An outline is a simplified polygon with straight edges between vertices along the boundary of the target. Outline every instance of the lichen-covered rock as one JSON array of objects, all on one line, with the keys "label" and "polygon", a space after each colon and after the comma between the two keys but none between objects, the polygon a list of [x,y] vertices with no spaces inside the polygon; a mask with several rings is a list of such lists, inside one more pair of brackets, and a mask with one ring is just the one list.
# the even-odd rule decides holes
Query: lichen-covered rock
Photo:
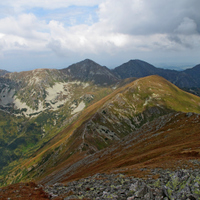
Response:
[{"label": "lichen-covered rock", "polygon": [[151,172],[160,174],[160,176],[157,180],[151,179],[144,180],[142,179],[131,177],[126,177],[121,174],[97,174],[91,177],[86,178],[78,180],[79,181],[70,182],[66,185],[60,184],[55,184],[51,186],[46,186],[45,191],[53,197],[59,196],[63,196],[65,200],[72,199],[97,199],[106,200],[110,199],[121,200],[131,200],[135,199],[152,200],[173,200],[171,199],[195,200],[200,199],[200,195],[199,193],[200,189],[199,176],[200,172],[197,170],[179,170],[174,172],[160,169],[156,169]]}]

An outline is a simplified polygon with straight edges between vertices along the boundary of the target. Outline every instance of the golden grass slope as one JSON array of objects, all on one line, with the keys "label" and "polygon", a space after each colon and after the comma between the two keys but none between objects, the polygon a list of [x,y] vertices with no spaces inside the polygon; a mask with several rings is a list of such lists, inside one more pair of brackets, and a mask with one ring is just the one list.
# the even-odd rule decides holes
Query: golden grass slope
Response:
[{"label": "golden grass slope", "polygon": [[[147,77],[141,78],[133,82],[131,86],[123,93],[127,98],[127,99],[131,98],[133,103],[137,106],[138,110],[137,112],[140,112],[144,110],[148,107],[156,106],[163,106],[167,108],[175,111],[200,113],[200,98],[196,96],[189,93],[185,92],[165,79],[159,76],[155,75]],[[133,94],[134,98],[131,97]]]}]

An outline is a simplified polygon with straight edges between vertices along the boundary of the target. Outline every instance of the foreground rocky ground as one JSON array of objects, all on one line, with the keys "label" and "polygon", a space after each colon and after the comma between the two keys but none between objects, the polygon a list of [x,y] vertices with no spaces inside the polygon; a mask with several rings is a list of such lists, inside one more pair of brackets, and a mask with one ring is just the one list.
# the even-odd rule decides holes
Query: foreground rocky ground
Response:
[{"label": "foreground rocky ground", "polygon": [[[155,179],[150,178],[146,179],[147,180],[131,177],[127,177],[122,174],[97,174],[93,176],[68,183],[67,185],[57,183],[51,186],[44,187],[45,192],[49,194],[52,199],[58,197],[58,196],[65,200],[71,199],[94,199],[105,200],[109,199],[124,200],[142,199],[151,200],[158,200],[162,199],[167,200],[177,199],[184,200],[191,200],[200,199],[200,172],[198,169],[194,170],[180,170],[173,172],[165,170],[157,169],[152,170],[152,174],[158,175],[159,173],[159,178]],[[140,170],[146,170],[145,168]]]},{"label": "foreground rocky ground", "polygon": [[[87,200],[107,200],[111,199],[116,200],[131,200],[135,199],[152,200],[196,200],[200,199],[200,169],[192,169],[172,171],[160,169],[152,169],[149,178],[145,179],[132,177],[128,177],[120,173],[116,174],[99,174],[64,184],[58,183],[46,186],[38,185],[32,182],[28,183],[20,183],[8,186],[0,189],[0,200],[38,200],[52,199],[55,200],[74,200],[78,199]],[[141,173],[148,169],[145,168],[141,169]]]}]

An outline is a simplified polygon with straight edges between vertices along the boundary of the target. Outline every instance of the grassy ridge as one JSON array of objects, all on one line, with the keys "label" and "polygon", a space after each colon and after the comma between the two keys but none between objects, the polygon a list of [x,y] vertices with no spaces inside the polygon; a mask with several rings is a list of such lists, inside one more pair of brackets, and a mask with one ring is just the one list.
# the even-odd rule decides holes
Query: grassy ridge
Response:
[{"label": "grassy ridge", "polygon": [[[158,105],[167,107],[167,108],[175,111],[200,113],[200,98],[196,96],[189,93],[183,91],[165,79],[161,77],[155,75],[136,80],[134,85],[131,87],[134,91],[133,94],[138,95],[140,96],[138,103],[140,104],[139,109],[139,113],[143,110],[148,106],[150,106],[158,104]],[[147,102],[144,106],[144,100],[150,102]]]}]

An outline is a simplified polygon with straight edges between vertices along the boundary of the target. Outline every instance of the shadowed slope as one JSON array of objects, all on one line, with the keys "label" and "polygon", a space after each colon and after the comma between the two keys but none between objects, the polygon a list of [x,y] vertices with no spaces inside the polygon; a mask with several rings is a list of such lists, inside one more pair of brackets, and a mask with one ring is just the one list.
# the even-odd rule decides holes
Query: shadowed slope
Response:
[{"label": "shadowed slope", "polygon": [[130,60],[130,61],[119,66],[114,69],[113,72],[118,76],[123,79],[123,78],[136,77],[143,77],[151,75],[158,75],[163,77],[172,83],[178,86],[179,87],[183,88],[200,87],[199,79],[198,78],[200,73],[199,72],[198,67],[196,67],[183,71],[170,70],[168,69],[157,68],[150,64],[141,60]]}]

